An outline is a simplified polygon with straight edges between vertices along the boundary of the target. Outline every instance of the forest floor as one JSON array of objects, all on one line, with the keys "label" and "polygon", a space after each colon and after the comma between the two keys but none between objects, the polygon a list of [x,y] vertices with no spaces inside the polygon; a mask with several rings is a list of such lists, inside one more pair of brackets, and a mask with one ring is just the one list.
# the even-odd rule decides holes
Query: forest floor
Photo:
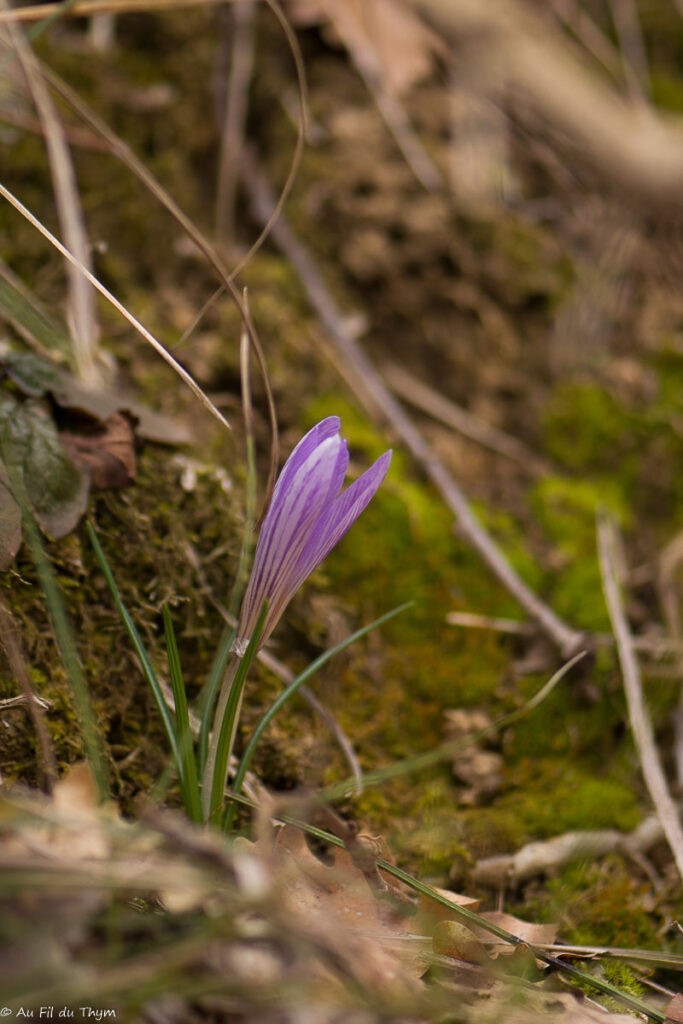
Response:
[{"label": "forest floor", "polygon": [[[34,53],[125,143],[232,268],[260,233],[296,154],[300,92],[295,57],[308,82],[306,142],[283,215],[235,279],[263,346],[285,457],[307,429],[327,415],[340,416],[355,477],[389,446],[395,450],[389,476],[362,518],[295,597],[248,683],[237,739],[237,755],[287,680],[345,637],[406,600],[411,607],[331,660],[265,732],[252,765],[261,810],[241,809],[239,841],[229,845],[184,823],[159,714],[85,531],[85,509],[160,678],[167,678],[162,605],[172,611],[190,704],[196,703],[223,631],[242,541],[246,478],[240,386],[240,312],[196,243],[86,117],[78,116],[53,78],[55,121],[70,152],[94,273],[179,360],[234,428],[227,432],[147,343],[102,299],[83,315],[93,358],[73,355],[79,317],[61,258],[8,203],[2,207],[0,441],[4,461],[19,444],[26,497],[46,535],[37,542],[3,485],[2,577],[0,686],[2,855],[0,996],[11,1020],[30,1008],[72,1006],[132,1021],[306,1021],[603,1019],[590,994],[582,1004],[562,972],[517,949],[508,971],[486,937],[414,907],[410,886],[397,888],[387,911],[387,875],[367,866],[358,844],[516,935],[535,950],[583,946],[582,971],[674,1020],[683,949],[680,857],[649,791],[653,757],[635,739],[649,728],[675,800],[681,797],[679,548],[683,517],[683,335],[679,213],[622,182],[523,95],[496,93],[478,64],[480,38],[437,33],[406,4],[384,0],[380,29],[357,6],[297,1],[285,6],[297,34],[295,54],[273,10],[250,4],[122,14],[107,45],[97,44],[97,20],[61,19],[34,41]],[[0,124],[7,159],[2,183],[58,235],[64,231],[54,187],[54,129],[15,36],[5,38]],[[683,20],[663,2],[638,6],[648,76],[632,117],[664,119],[683,109]],[[620,71],[610,90],[627,93],[629,52],[610,19],[596,14],[588,37],[531,5],[526,13],[601,94],[609,74],[589,66],[585,38],[598,39]],[[103,744],[110,799],[102,810],[93,795],[70,668],[39,548],[48,554]],[[302,818],[347,844],[332,882],[325,850],[288,826],[270,843],[271,817]],[[254,427],[261,498],[270,451],[267,388],[252,361]],[[624,644],[638,653],[635,689],[624,690]],[[547,681],[582,649],[587,654],[535,702]],[[361,933],[341,933],[349,911],[363,919]],[[637,952],[592,961],[596,946]],[[619,578],[617,609],[606,600],[610,574]],[[619,651],[612,634],[619,613],[628,635]],[[354,772],[368,776],[361,792],[343,783]],[[615,1021],[629,1008],[606,998]]]}]

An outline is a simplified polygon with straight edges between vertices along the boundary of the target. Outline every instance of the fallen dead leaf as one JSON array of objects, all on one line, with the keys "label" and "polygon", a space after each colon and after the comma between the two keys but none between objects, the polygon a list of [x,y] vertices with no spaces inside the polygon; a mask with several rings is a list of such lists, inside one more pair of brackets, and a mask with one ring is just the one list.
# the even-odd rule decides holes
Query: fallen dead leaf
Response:
[{"label": "fallen dead leaf", "polygon": [[431,921],[437,923],[441,921],[458,920],[457,908],[462,908],[476,912],[480,905],[480,900],[434,886],[434,891],[451,903],[455,909],[451,911],[446,907],[425,896],[421,895],[419,901],[419,911]]},{"label": "fallen dead leaf", "polygon": [[0,357],[0,371],[7,376],[23,395],[35,398],[48,396],[61,408],[87,417],[98,423],[104,422],[115,412],[129,413],[136,420],[136,433],[144,439],[163,444],[176,445],[188,443],[193,439],[191,431],[175,419],[150,409],[142,403],[121,391],[114,388],[104,391],[93,391],[84,387],[62,369],[54,364],[31,353],[21,352],[4,352]]},{"label": "fallen dead leaf", "polygon": [[[71,860],[105,859],[110,852],[111,842],[104,824],[103,811],[99,804],[97,788],[89,765],[85,762],[72,766],[53,788],[52,806],[60,822],[56,827],[48,827],[45,833],[45,849],[52,855],[67,856]],[[105,810],[110,816],[118,814],[112,806]]]},{"label": "fallen dead leaf", "polygon": [[75,463],[89,474],[92,487],[96,489],[120,488],[131,484],[135,478],[137,470],[135,448],[135,438],[132,420],[126,413],[113,412],[105,421],[82,433],[64,431],[60,432],[60,440],[65,449]]},{"label": "fallen dead leaf", "polygon": [[635,1019],[631,1014],[608,1013],[603,1008],[588,1004],[580,996],[570,993],[550,993],[531,985],[524,987],[524,997],[521,1001],[518,988],[510,988],[506,982],[502,981],[497,984],[486,1005],[477,1007],[476,1016],[470,1018],[473,1024],[520,1024],[576,1024],[634,1024]]},{"label": "fallen dead leaf", "polygon": [[[481,917],[514,935],[525,943],[541,946],[550,945],[556,941],[558,927],[556,923],[542,924],[531,923],[501,911],[482,912]],[[473,930],[478,937],[489,944],[493,941],[493,952],[498,953],[511,954],[517,948],[504,940],[496,941],[493,934],[475,926]]]},{"label": "fallen dead leaf", "polygon": [[433,946],[436,953],[472,963],[483,964],[490,960],[490,956],[485,946],[476,936],[470,928],[456,921],[442,921],[435,926],[433,936]]},{"label": "fallen dead leaf", "polygon": [[673,1024],[683,1024],[683,994],[678,993],[674,996],[665,1009],[667,1020]]},{"label": "fallen dead leaf", "polygon": [[383,86],[394,95],[401,95],[429,75],[434,65],[436,55],[443,52],[443,43],[435,33],[429,29],[419,16],[400,0],[373,0],[372,4],[364,0],[290,0],[289,11],[293,23],[306,25],[327,23],[349,51],[360,67],[374,66]]},{"label": "fallen dead leaf", "polygon": [[392,897],[378,898],[363,871],[355,865],[346,851],[336,849],[332,865],[322,864],[310,850],[302,833],[294,827],[284,826],[277,833],[273,849],[274,868],[282,883],[286,913],[296,915],[298,926],[334,938],[336,955],[342,955],[360,982],[380,992],[391,990],[392,994],[415,995],[420,990],[430,944],[428,939],[414,933],[414,918],[406,918],[403,905],[398,905]]},{"label": "fallen dead leaf", "polygon": [[20,507],[13,496],[9,477],[5,466],[0,461],[0,570],[4,570],[12,564],[21,544],[22,538],[22,516]]}]

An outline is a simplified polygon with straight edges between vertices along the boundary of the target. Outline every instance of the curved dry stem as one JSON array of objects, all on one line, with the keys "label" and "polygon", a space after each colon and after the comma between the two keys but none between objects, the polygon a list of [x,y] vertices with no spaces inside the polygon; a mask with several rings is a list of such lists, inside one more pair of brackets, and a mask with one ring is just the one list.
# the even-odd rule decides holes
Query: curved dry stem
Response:
[{"label": "curved dry stem", "polygon": [[0,195],[54,246],[56,250],[76,268],[158,353],[172,368],[213,416],[227,429],[231,429],[228,421],[205,394],[193,378],[173,357],[166,349],[136,317],[60,242],[16,196],[0,183]]},{"label": "curved dry stem", "polygon": [[[81,263],[93,272],[90,248],[72,160],[64,129],[42,75],[40,66],[20,25],[10,24],[8,28],[9,35],[32,97],[41,127],[50,167],[59,221],[67,245]],[[69,291],[69,323],[74,365],[78,377],[86,387],[96,388],[102,383],[97,361],[97,341],[99,334],[94,291],[78,269],[67,262],[67,276]]]},{"label": "curved dry stem", "polygon": [[651,720],[643,696],[639,668],[623,606],[617,566],[620,541],[615,522],[603,514],[598,518],[598,547],[604,594],[617,645],[632,733],[642,769],[642,774],[679,872],[683,880],[683,831],[679,810],[671,796],[658,752]]},{"label": "curved dry stem", "polygon": [[680,120],[664,119],[649,107],[643,117],[643,103],[628,103],[581,64],[561,36],[534,9],[515,0],[420,0],[420,7],[433,16],[453,40],[468,48],[468,55],[485,72],[504,76],[509,92],[522,98],[545,122],[549,129],[571,147],[573,156],[599,173],[603,181],[649,210],[667,218],[683,216],[683,193],[680,186],[683,169],[683,133]]},{"label": "curved dry stem", "polygon": [[105,140],[114,155],[131,171],[174,218],[203,255],[229,293],[241,316],[249,337],[263,381],[268,410],[271,437],[269,481],[275,479],[279,455],[277,416],[264,354],[260,340],[233,280],[233,276],[226,268],[220,255],[203,234],[124,141],[52,70],[43,66],[43,74],[50,84],[81,118],[98,134]]}]

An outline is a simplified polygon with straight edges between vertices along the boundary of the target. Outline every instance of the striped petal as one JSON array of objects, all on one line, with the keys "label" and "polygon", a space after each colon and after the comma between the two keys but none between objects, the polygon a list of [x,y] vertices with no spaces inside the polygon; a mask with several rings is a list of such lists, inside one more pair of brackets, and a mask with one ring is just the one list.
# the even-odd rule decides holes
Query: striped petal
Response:
[{"label": "striped petal", "polygon": [[391,459],[391,452],[386,453],[344,492],[340,494],[348,464],[347,443],[341,438],[339,417],[328,417],[309,431],[290,455],[276,483],[270,507],[264,519],[256,549],[252,571],[243,601],[235,650],[239,655],[243,653],[264,601],[268,601],[268,612],[260,643],[265,642],[297,589],[339,541],[371,500],[385,476]]},{"label": "striped petal", "polygon": [[391,461],[392,451],[387,451],[367,470],[336,499],[324,518],[319,519],[309,536],[305,549],[299,561],[299,574],[295,581],[295,590],[316,569],[339,542],[362,513],[374,496],[386,476]]},{"label": "striped petal", "polygon": [[340,417],[332,416],[324,419],[307,432],[290,454],[276,482],[271,502],[271,508],[282,494],[287,492],[293,484],[295,476],[322,442],[339,434],[341,429]]},{"label": "striped petal", "polygon": [[[240,634],[250,635],[264,601],[269,600],[270,609],[264,631],[264,639],[281,613],[277,610],[278,598],[282,590],[290,591],[292,574],[297,575],[297,565],[311,530],[339,492],[347,469],[348,453],[346,444],[337,433],[317,441],[316,446],[299,444],[287,462],[274,490],[272,502],[261,529],[249,582],[243,603]],[[282,486],[283,477],[288,486]],[[303,441],[309,440],[312,432]]]}]

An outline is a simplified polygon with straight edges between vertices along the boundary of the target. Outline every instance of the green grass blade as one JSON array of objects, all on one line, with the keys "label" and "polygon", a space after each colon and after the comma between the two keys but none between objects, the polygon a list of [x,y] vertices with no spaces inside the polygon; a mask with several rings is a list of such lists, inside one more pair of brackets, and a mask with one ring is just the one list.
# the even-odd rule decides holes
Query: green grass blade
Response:
[{"label": "green grass blade", "polygon": [[216,755],[210,785],[210,797],[208,819],[214,825],[220,825],[223,813],[224,797],[228,765],[241,704],[242,696],[248,672],[257,652],[267,613],[268,603],[265,601],[244,655],[238,662],[234,677],[230,685],[225,708],[219,728],[220,730],[216,750]]},{"label": "green grass blade", "polygon": [[[242,756],[232,787],[233,792],[239,792],[259,741],[273,719],[281,709],[311,677],[334,657],[369,633],[412,606],[413,601],[404,603],[378,618],[368,625],[361,628],[325,652],[316,659],[298,676],[293,680],[273,703],[256,727]],[[234,814],[235,805],[233,803],[228,809],[225,825],[226,829],[230,827]]]},{"label": "green grass blade", "polygon": [[71,351],[71,342],[66,328],[57,320],[47,313],[25,286],[15,278],[9,276],[9,270],[0,264],[0,311],[21,334],[35,340],[44,349],[49,352],[57,352],[62,355],[69,355]]},{"label": "green grass blade", "polygon": [[456,905],[442,896],[431,887],[413,877],[387,861],[378,858],[377,866],[418,893],[441,905],[448,907],[455,916],[460,918],[467,924],[482,928],[503,940],[514,945],[527,947],[535,957],[556,968],[575,980],[596,990],[618,1001],[623,1005],[647,1017],[658,1024],[666,1024],[666,1016],[643,1003],[638,999],[625,993],[599,978],[586,973],[516,936],[485,918],[465,908]]},{"label": "green grass blade", "polygon": [[199,823],[202,817],[200,793],[193,740],[190,726],[188,705],[183,674],[174,627],[168,606],[164,604],[162,608],[170,679],[174,697],[176,725],[180,758],[179,769],[181,788],[186,812],[191,821]]},{"label": "green grass blade", "polygon": [[152,691],[176,764],[181,765],[181,759],[175,720],[166,700],[148,654],[135,624],[123,602],[115,580],[92,523],[88,521],[86,525],[89,539],[94,551],[96,559],[108,585],[113,599],[140,662],[143,674]]},{"label": "green grass blade", "polygon": [[209,738],[217,700],[222,680],[225,676],[236,632],[235,627],[224,630],[215,654],[211,669],[201,696],[199,710],[201,724],[197,747],[197,757],[200,775],[203,773],[208,753]]}]

